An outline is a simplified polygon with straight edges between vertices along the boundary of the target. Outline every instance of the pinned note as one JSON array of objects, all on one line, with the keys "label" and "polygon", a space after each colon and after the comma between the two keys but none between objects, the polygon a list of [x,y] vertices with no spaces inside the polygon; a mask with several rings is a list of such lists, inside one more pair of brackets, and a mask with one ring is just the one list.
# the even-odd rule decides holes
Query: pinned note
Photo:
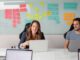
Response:
[{"label": "pinned note", "polygon": [[77,6],[78,4],[74,2],[70,2],[68,3],[64,3],[64,9],[75,10],[77,9]]},{"label": "pinned note", "polygon": [[26,7],[26,4],[21,4],[20,7],[20,12],[26,12],[27,11]]},{"label": "pinned note", "polygon": [[12,9],[6,9],[5,12],[5,18],[8,19],[12,19]]},{"label": "pinned note", "polygon": [[39,12],[39,8],[37,6],[35,9],[36,12]]},{"label": "pinned note", "polygon": [[50,16],[52,14],[51,11],[47,11],[47,16]]},{"label": "pinned note", "polygon": [[34,19],[39,20],[43,19],[42,18],[39,14],[35,14],[34,17]]},{"label": "pinned note", "polygon": [[44,2],[40,2],[40,5],[43,6],[44,6]]},{"label": "pinned note", "polygon": [[31,3],[28,5],[32,8],[33,7],[33,3]]},{"label": "pinned note", "polygon": [[34,17],[29,13],[27,13],[26,16],[28,19],[32,19]]},{"label": "pinned note", "polygon": [[19,9],[13,9],[13,22],[12,23],[13,27],[17,27],[15,26],[20,23],[20,13]]},{"label": "pinned note", "polygon": [[75,16],[75,13],[70,12],[66,12],[65,14],[64,12],[64,20],[73,20]]}]

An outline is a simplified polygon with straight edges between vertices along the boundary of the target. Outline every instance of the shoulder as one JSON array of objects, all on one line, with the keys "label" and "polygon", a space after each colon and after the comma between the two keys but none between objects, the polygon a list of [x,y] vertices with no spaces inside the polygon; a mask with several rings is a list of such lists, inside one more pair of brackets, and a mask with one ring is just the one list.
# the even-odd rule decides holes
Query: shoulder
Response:
[{"label": "shoulder", "polygon": [[74,33],[74,30],[67,32],[66,37],[67,40],[70,40]]},{"label": "shoulder", "polygon": [[67,32],[67,35],[69,35],[75,32],[74,31],[74,30]]}]

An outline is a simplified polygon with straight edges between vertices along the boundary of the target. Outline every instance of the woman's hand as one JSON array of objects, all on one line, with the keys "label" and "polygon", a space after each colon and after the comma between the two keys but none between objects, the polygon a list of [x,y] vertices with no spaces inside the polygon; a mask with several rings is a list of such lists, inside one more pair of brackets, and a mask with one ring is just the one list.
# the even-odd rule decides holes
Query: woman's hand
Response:
[{"label": "woman's hand", "polygon": [[28,47],[29,45],[29,41],[27,41],[25,42],[21,44],[20,43],[20,48],[25,49],[27,45]]}]

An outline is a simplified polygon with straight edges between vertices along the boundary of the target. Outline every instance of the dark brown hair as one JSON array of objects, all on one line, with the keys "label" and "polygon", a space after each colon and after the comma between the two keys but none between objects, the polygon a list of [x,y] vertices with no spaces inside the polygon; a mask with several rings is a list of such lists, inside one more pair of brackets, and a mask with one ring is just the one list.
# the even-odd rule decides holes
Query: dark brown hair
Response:
[{"label": "dark brown hair", "polygon": [[[73,30],[74,29],[73,24],[72,22],[72,25],[71,25],[69,30],[65,33],[64,32],[64,37],[66,40],[66,36],[68,32]],[[76,21],[78,21],[80,25],[80,18],[75,18],[74,17],[73,22]]]},{"label": "dark brown hair", "polygon": [[27,33],[26,37],[27,35],[27,40],[32,40],[41,39],[41,27],[39,21],[35,20],[33,20],[30,26],[30,27],[34,24],[32,23],[37,23],[38,26],[38,30],[36,34],[35,38],[33,38],[31,28],[30,29]]},{"label": "dark brown hair", "polygon": [[78,21],[80,25],[80,18],[74,18],[73,22],[76,21]]}]

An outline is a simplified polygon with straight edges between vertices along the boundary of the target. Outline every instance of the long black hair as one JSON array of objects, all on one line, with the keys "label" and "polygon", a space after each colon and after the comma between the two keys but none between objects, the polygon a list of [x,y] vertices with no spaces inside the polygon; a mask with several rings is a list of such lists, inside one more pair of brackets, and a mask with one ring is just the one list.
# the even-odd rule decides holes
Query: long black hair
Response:
[{"label": "long black hair", "polygon": [[21,39],[23,33],[26,32],[27,32],[27,30],[30,26],[31,23],[27,23],[25,26],[24,30],[19,34],[19,39]]}]

